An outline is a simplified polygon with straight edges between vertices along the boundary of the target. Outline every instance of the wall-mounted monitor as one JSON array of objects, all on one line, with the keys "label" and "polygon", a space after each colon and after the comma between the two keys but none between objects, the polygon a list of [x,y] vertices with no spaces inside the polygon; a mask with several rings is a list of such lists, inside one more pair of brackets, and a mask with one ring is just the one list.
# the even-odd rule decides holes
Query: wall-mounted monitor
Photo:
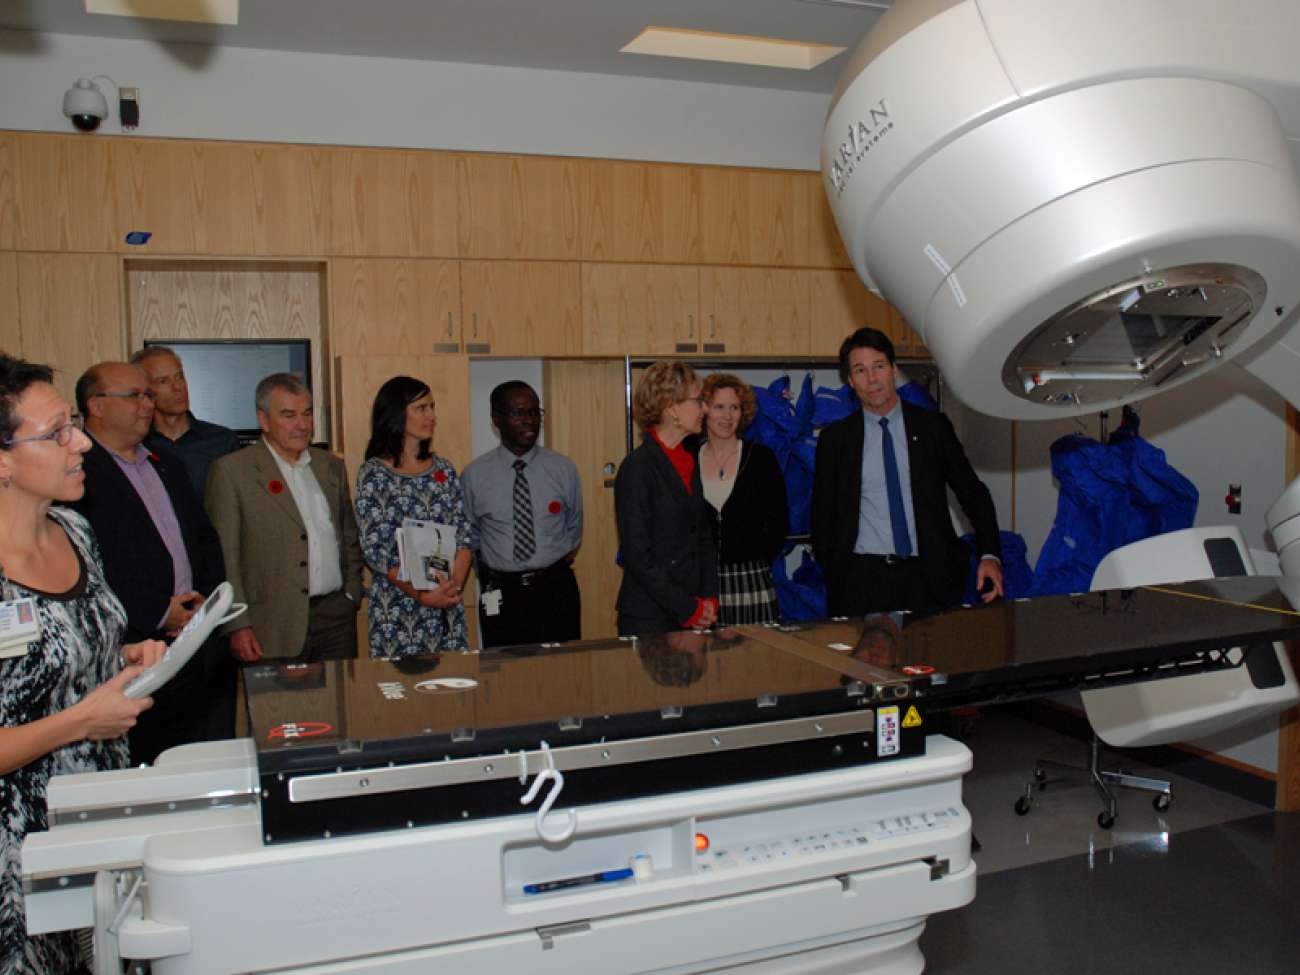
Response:
[{"label": "wall-mounted monitor", "polygon": [[259,436],[254,396],[256,387],[262,378],[279,371],[295,374],[311,389],[311,347],[308,339],[208,340],[168,339],[146,339],[145,346],[168,346],[180,357],[188,384],[191,410],[198,418],[228,427],[244,438]]}]

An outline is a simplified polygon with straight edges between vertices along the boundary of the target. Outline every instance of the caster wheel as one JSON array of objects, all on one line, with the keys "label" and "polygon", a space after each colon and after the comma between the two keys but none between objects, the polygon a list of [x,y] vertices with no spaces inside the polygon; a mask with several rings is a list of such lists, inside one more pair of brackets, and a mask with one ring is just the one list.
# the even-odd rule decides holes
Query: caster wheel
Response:
[{"label": "caster wheel", "polygon": [[1031,802],[1026,796],[1022,796],[1014,803],[1014,810],[1017,815],[1023,816],[1028,814],[1033,806]]},{"label": "caster wheel", "polygon": [[1172,801],[1171,795],[1167,793],[1160,793],[1153,798],[1152,805],[1156,812],[1163,812],[1169,809]]},{"label": "caster wheel", "polygon": [[1108,830],[1114,825],[1115,818],[1106,812],[1101,812],[1097,818],[1097,822],[1100,828]]},{"label": "caster wheel", "polygon": [[1033,774],[1034,780],[1039,783],[1043,783],[1046,778],[1046,772],[1040,768],[1036,768]]}]

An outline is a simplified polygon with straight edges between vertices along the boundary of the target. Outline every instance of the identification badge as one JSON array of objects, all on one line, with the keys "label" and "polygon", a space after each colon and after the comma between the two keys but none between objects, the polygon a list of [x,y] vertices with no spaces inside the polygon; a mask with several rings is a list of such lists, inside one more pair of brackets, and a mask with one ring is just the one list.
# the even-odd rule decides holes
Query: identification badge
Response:
[{"label": "identification badge", "polygon": [[499,615],[502,601],[502,591],[498,589],[490,589],[483,592],[481,598],[481,602],[486,616],[494,616]]},{"label": "identification badge", "polygon": [[23,656],[27,653],[29,644],[40,638],[40,626],[34,601],[30,598],[9,601],[0,602],[0,659]]}]

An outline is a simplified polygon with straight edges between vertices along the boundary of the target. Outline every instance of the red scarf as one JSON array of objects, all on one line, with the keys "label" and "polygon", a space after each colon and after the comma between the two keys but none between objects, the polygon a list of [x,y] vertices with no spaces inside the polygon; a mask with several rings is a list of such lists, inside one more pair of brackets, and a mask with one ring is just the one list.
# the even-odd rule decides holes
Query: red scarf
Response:
[{"label": "red scarf", "polygon": [[666,446],[655,430],[651,429],[649,433],[654,440],[664,452],[683,482],[688,494],[692,494],[692,481],[695,468],[695,460],[693,455],[685,449],[682,442],[671,448]]}]

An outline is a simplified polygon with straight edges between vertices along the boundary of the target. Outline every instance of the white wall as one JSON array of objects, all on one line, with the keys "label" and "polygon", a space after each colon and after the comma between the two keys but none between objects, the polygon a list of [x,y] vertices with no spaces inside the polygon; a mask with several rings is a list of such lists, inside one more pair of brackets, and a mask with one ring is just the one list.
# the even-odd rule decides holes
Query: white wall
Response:
[{"label": "white wall", "polygon": [[[151,42],[0,31],[0,129],[73,131],[61,112],[62,93],[79,77],[106,73],[120,84],[141,88],[141,135],[192,138],[495,151],[703,163],[815,170],[829,95],[650,79],[436,62],[179,45],[166,48]],[[100,131],[117,133],[116,109]],[[101,82],[113,107],[112,87]]]}]

